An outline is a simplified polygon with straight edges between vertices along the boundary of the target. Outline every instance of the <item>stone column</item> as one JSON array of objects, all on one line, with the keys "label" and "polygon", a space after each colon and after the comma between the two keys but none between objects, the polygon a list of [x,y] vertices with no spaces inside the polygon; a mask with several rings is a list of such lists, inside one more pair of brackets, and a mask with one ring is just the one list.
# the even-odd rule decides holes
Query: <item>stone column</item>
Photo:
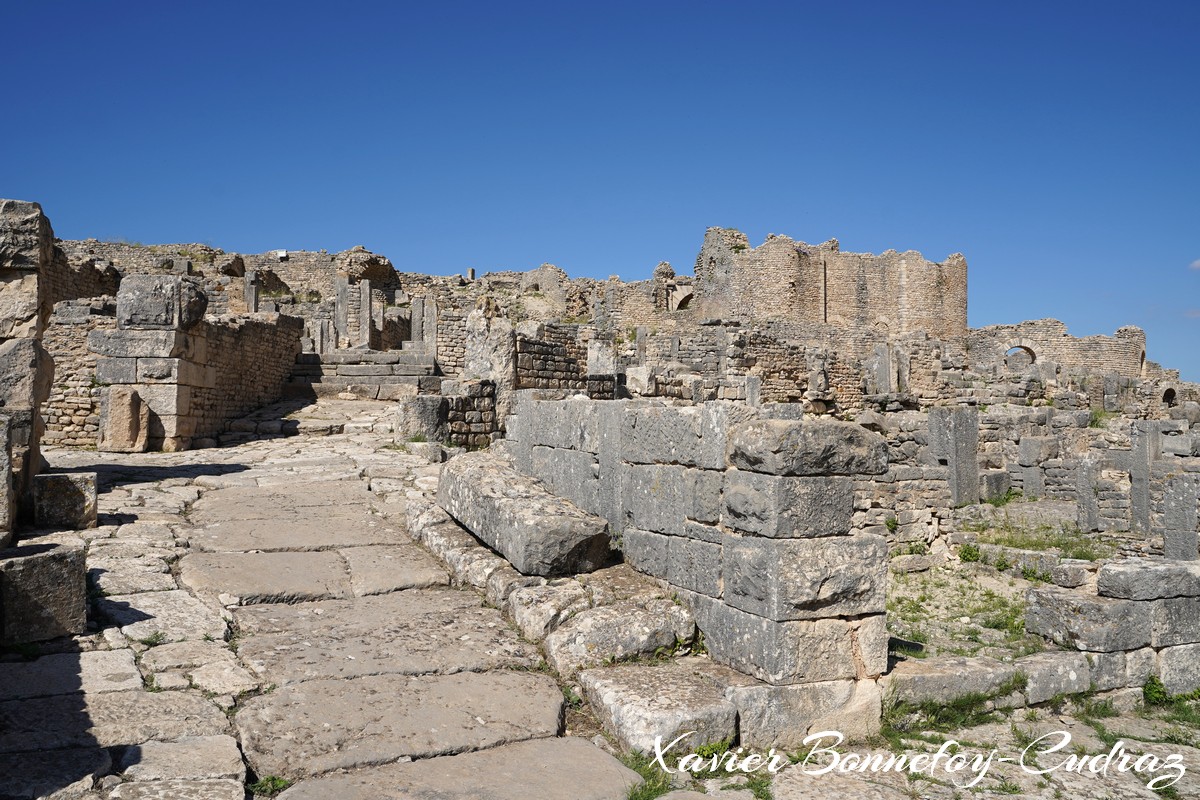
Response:
[{"label": "stone column", "polygon": [[1181,475],[1167,480],[1164,490],[1164,554],[1166,558],[1189,561],[1200,559],[1200,535],[1197,530],[1198,526],[1198,503],[1200,503],[1200,485],[1195,476]]},{"label": "stone column", "polygon": [[940,464],[948,468],[948,478],[952,503],[955,507],[979,503],[979,477],[978,462],[979,418],[978,409],[973,407],[936,407],[930,409],[929,426],[931,451]]},{"label": "stone column", "polygon": [[244,296],[247,313],[256,313],[259,309],[259,301],[260,281],[257,270],[247,270],[244,277]]},{"label": "stone column", "polygon": [[358,283],[359,299],[358,317],[359,323],[358,339],[355,344],[359,347],[370,349],[372,345],[372,337],[373,323],[371,282],[365,278]]}]

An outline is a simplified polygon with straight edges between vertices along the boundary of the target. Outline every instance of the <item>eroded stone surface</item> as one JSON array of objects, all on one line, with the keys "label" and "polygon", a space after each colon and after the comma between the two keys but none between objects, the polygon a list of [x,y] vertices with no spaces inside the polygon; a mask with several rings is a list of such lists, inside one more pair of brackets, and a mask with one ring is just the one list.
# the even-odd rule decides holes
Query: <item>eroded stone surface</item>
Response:
[{"label": "eroded stone surface", "polygon": [[245,766],[236,740],[230,736],[187,736],[171,742],[151,741],[126,749],[119,763],[120,770],[127,780],[136,781],[228,779],[240,782],[245,779]]},{"label": "eroded stone surface", "polygon": [[133,640],[163,642],[212,639],[224,640],[226,632],[226,624],[216,612],[183,590],[112,596],[100,599],[97,604],[102,614],[120,627],[123,634]]},{"label": "eroded stone surface", "polygon": [[350,579],[345,562],[337,552],[274,552],[270,553],[191,553],[180,560],[180,573],[183,584],[195,591],[213,596],[224,594],[239,598],[243,604],[268,603],[289,603],[351,596]]},{"label": "eroded stone surface", "polygon": [[563,699],[561,691],[548,676],[532,673],[489,672],[423,676],[383,675],[346,680],[314,680],[287,686],[248,701],[236,716],[246,756],[257,774],[299,778],[330,771],[396,761],[402,757],[425,758],[490,747],[533,738],[555,736],[559,730]]},{"label": "eroded stone surface", "polygon": [[49,696],[78,692],[97,693],[140,689],[142,685],[141,674],[135,664],[132,650],[124,649],[112,651],[97,651],[48,655],[31,662],[0,663],[0,701]]},{"label": "eroded stone surface", "polygon": [[415,543],[347,548],[338,551],[346,563],[350,572],[350,580],[354,595],[360,597],[416,588],[425,588],[447,584],[449,580],[446,569]]}]

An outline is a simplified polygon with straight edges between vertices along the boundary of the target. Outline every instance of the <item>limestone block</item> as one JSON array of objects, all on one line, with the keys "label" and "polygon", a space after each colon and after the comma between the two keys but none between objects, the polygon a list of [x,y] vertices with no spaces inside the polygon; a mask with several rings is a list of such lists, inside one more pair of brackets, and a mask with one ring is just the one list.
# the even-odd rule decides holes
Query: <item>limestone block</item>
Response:
[{"label": "limestone block", "polygon": [[102,384],[131,384],[137,382],[137,358],[102,357],[97,359],[96,366],[96,381]]},{"label": "limestone block", "polygon": [[630,528],[625,530],[621,538],[621,546],[627,563],[645,574],[664,579],[674,585],[712,597],[721,597],[721,545],[686,537],[670,536]]},{"label": "limestone block", "polygon": [[175,275],[128,275],[121,281],[117,296],[117,324],[119,329],[188,330],[202,320],[208,303],[208,299],[199,282],[193,279]]},{"label": "limestone block", "polygon": [[982,500],[989,500],[1005,496],[1011,488],[1011,476],[1007,470],[998,469],[994,470],[985,470],[980,472],[980,495]]},{"label": "limestone block", "polygon": [[581,451],[535,446],[531,453],[532,474],[543,482],[552,493],[570,500],[591,513],[599,513],[599,465],[595,456],[585,451]]},{"label": "limestone block", "polygon": [[145,452],[148,448],[148,439],[150,428],[150,410],[135,389],[129,386],[111,386],[104,390],[101,397],[98,449],[107,452]]},{"label": "limestone block", "polygon": [[0,270],[38,271],[50,263],[53,255],[53,232],[49,221],[38,203],[6,199],[0,201]]},{"label": "limestone block", "polygon": [[548,661],[561,676],[568,679],[581,669],[620,660],[652,656],[663,651],[673,651],[677,645],[691,642],[695,629],[694,619],[687,609],[665,599],[638,602],[624,601],[580,611],[558,627],[545,638],[544,645]]},{"label": "limestone block", "polygon": [[827,619],[779,622],[756,616],[696,593],[681,591],[680,596],[693,611],[713,660],[775,685],[877,676],[886,670],[888,638],[882,615],[855,620]]},{"label": "limestone block", "polygon": [[510,464],[486,453],[468,453],[452,459],[444,465],[438,489],[438,504],[483,542],[506,557],[518,571],[527,575],[550,575],[589,572],[603,565],[610,553],[605,519],[583,511],[567,500],[553,496],[539,483],[516,472]]},{"label": "limestone block", "polygon": [[1028,632],[1044,636],[1061,645],[1094,652],[1108,652],[1138,649],[1150,645],[1151,620],[1150,603],[1086,596],[1074,591],[1053,587],[1035,587],[1028,590],[1025,627]]},{"label": "limestone block", "polygon": [[[190,337],[182,332],[174,330],[114,330],[98,329],[89,332],[87,342],[89,350],[101,356],[120,358],[169,357],[181,357],[189,354],[189,349],[192,345]],[[203,358],[195,357],[200,362]]]},{"label": "limestone block", "polygon": [[[701,480],[702,471],[675,465],[625,465],[618,474],[624,508],[629,523],[638,529],[683,536],[687,520],[711,515],[712,483],[708,478]],[[698,495],[701,502],[697,508]]]},{"label": "limestone block", "polygon": [[1018,452],[1018,463],[1025,467],[1041,466],[1047,461],[1058,458],[1060,450],[1058,438],[1054,437],[1023,436],[1020,441]]},{"label": "limestone block", "polygon": [[888,559],[888,545],[885,537],[862,534],[849,537],[818,539],[772,540],[753,537],[727,540],[722,551],[722,573],[725,603],[755,615],[778,621],[884,614]]},{"label": "limestone block", "polygon": [[1200,688],[1200,644],[1189,644],[1161,649],[1158,653],[1158,674],[1167,692],[1173,695],[1189,693]]},{"label": "limestone block", "polygon": [[844,535],[849,532],[854,499],[852,482],[847,478],[805,477],[783,477],[739,470],[728,470],[725,476],[722,521],[728,528],[762,536],[776,538],[803,538]]},{"label": "limestone block", "polygon": [[1194,530],[1169,530],[1164,532],[1164,558],[1180,561],[1196,561],[1200,556],[1200,533]]},{"label": "limestone block", "polygon": [[730,433],[727,451],[728,463],[741,469],[777,475],[836,475],[883,474],[887,467],[885,438],[857,424],[825,419],[805,419],[798,420],[768,420],[752,421],[735,426]]},{"label": "limestone block", "polygon": [[36,339],[12,339],[0,342],[0,399],[5,409],[35,409],[50,396],[55,362]]},{"label": "limestone block", "polygon": [[1081,653],[1045,652],[1024,657],[1015,662],[1016,668],[1026,676],[1026,687],[1024,692],[1030,704],[1042,703],[1058,695],[1083,693],[1089,690],[1091,683],[1090,670],[1086,656]]},{"label": "limestone block", "polygon": [[734,739],[737,729],[737,709],[724,695],[724,688],[706,671],[688,664],[670,663],[659,665],[630,664],[587,670],[580,673],[579,678],[586,697],[605,728],[626,748],[653,754],[656,738],[664,748],[678,737],[691,732],[681,743],[683,752],[690,752],[700,745]]},{"label": "limestone block", "polygon": [[1007,689],[1016,676],[1017,668],[1011,661],[1007,663],[988,658],[953,656],[928,660],[910,659],[897,663],[886,679],[886,690],[894,701],[917,704],[928,701],[947,701],[968,695],[993,696]]},{"label": "limestone block", "polygon": [[1151,558],[1133,558],[1103,564],[1098,572],[1097,589],[1100,596],[1137,600],[1147,600],[1178,597],[1200,597],[1200,563],[1171,561]]},{"label": "limestone block", "polygon": [[1151,645],[1156,648],[1187,644],[1200,643],[1200,597],[1180,597],[1154,601],[1151,605]]},{"label": "limestone block", "polygon": [[1071,559],[1063,559],[1051,568],[1051,580],[1055,585],[1067,588],[1076,588],[1088,582],[1096,568],[1093,562]]},{"label": "limestone block", "polygon": [[422,437],[428,442],[443,442],[447,437],[448,403],[445,397],[438,395],[422,395],[403,399],[397,404],[393,427],[396,440],[402,442],[417,437]]},{"label": "limestone block", "polygon": [[6,416],[0,413],[0,550],[8,549],[14,542],[15,512],[13,487],[10,419]]},{"label": "limestone block", "polygon": [[35,272],[0,271],[0,339],[15,338],[34,338],[38,336],[41,327],[39,286],[39,275]]},{"label": "limestone block", "polygon": [[697,466],[701,463],[701,442],[700,433],[701,411],[698,407],[674,407],[654,405],[642,407],[629,406],[621,421],[621,458],[629,463],[638,464],[670,463]]},{"label": "limestone block", "polygon": [[11,644],[31,642],[84,633],[86,626],[86,568],[83,548],[57,544],[28,543],[0,553],[0,642]]},{"label": "limestone block", "polygon": [[979,499],[979,473],[977,456],[979,441],[979,414],[976,408],[933,407],[929,411],[929,450],[939,464],[947,467],[952,504],[956,506],[977,503]]},{"label": "limestone block", "polygon": [[34,476],[32,485],[35,523],[40,528],[78,530],[97,527],[97,473],[50,473]]},{"label": "limestone block", "polygon": [[807,734],[828,730],[838,730],[850,741],[861,741],[879,732],[882,712],[882,693],[874,680],[839,680],[784,686],[752,685],[731,687],[725,693],[738,709],[740,744],[758,748],[800,749]]}]

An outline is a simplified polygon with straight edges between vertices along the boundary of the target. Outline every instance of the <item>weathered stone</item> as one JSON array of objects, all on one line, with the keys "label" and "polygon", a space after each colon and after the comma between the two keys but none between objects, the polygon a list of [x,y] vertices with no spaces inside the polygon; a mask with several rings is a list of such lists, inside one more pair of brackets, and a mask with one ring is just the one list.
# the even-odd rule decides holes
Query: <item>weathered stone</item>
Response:
[{"label": "weathered stone", "polygon": [[533,480],[520,475],[507,464],[485,453],[469,453],[453,459],[444,466],[438,490],[438,504],[482,541],[503,555],[523,574],[548,575],[588,572],[602,566],[608,557],[609,546],[606,520],[583,511],[568,501],[553,496]]},{"label": "weathered stone", "polygon": [[169,740],[185,736],[204,736],[225,734],[229,726],[226,717],[217,707],[197,693],[184,691],[153,693],[139,690],[93,694],[73,694],[0,703],[0,753],[20,752],[76,747],[111,747],[140,744],[152,739]]},{"label": "weathered stone", "polygon": [[1063,559],[1051,569],[1051,580],[1055,585],[1067,588],[1077,588],[1088,582],[1095,569],[1093,562]]},{"label": "weathered stone", "polygon": [[827,619],[779,622],[756,616],[695,593],[681,591],[680,595],[693,610],[711,656],[718,663],[727,665],[775,685],[878,676],[887,669],[887,634],[882,615],[855,620]]},{"label": "weathered stone", "polygon": [[1160,600],[1147,604],[1151,606],[1151,646],[1158,648],[1186,644],[1200,643],[1200,597],[1179,597]]},{"label": "weathered stone", "polygon": [[1011,692],[1018,667],[1010,662],[1000,662],[990,658],[949,656],[935,659],[908,659],[897,664],[885,679],[887,693],[893,700],[917,704],[928,701],[944,702],[968,695],[990,696]]},{"label": "weathered stone", "polygon": [[166,561],[148,554],[132,558],[106,558],[100,557],[88,559],[88,578],[92,585],[103,595],[116,595],[133,594],[148,591],[169,591],[178,588],[175,580]]},{"label": "weathered stone", "polygon": [[[119,329],[189,330],[202,320],[209,300],[197,280],[169,275],[134,274],[123,277],[117,296],[117,324]],[[152,355],[168,355],[160,353]]]},{"label": "weathered stone", "polygon": [[929,426],[930,452],[938,464],[948,468],[948,480],[952,505],[957,506],[978,503],[980,483],[977,452],[979,443],[979,413],[975,407],[952,408],[943,406],[929,408]]},{"label": "weathered stone", "polygon": [[654,532],[684,536],[688,519],[715,521],[719,511],[719,496],[722,476],[718,473],[672,465],[626,465],[618,472],[624,509],[633,527]]},{"label": "weathered stone", "polygon": [[1158,674],[1167,692],[1172,695],[1185,694],[1200,689],[1200,644],[1188,644],[1174,647],[1166,647],[1158,652]]},{"label": "weathered stone", "polygon": [[232,662],[216,662],[185,670],[192,686],[200,690],[215,695],[234,696],[261,688],[261,683],[245,669]]},{"label": "weathered stone", "polygon": [[97,651],[46,655],[32,662],[0,663],[0,701],[85,692],[89,694],[117,691],[136,690],[142,688],[142,679],[130,649],[110,651]]},{"label": "weathered stone", "polygon": [[980,471],[980,499],[986,501],[1004,497],[1012,487],[1011,476],[1007,470],[998,469]]},{"label": "weathered stone", "polygon": [[1182,561],[1195,561],[1200,559],[1200,533],[1193,530],[1169,530],[1164,532],[1164,558]]},{"label": "weathered stone", "polygon": [[171,779],[159,781],[124,783],[114,788],[105,800],[245,800],[245,787],[241,782],[227,779],[208,780]]},{"label": "weathered stone", "polygon": [[494,672],[425,676],[381,675],[345,680],[315,680],[283,687],[271,693],[250,699],[240,708],[237,719],[246,757],[257,774],[296,779],[339,769],[349,769],[408,758],[429,758],[559,734],[563,700],[561,691],[550,677],[533,673]]},{"label": "weathered stone", "polygon": [[0,642],[11,644],[38,641],[83,633],[86,627],[86,571],[84,551],[78,547],[49,544],[25,544],[0,553]]},{"label": "weathered stone", "polygon": [[582,671],[579,675],[579,681],[589,702],[607,731],[624,747],[653,754],[656,740],[664,747],[681,735],[692,732],[682,743],[684,753],[702,745],[733,739],[737,731],[737,709],[724,695],[724,687],[711,672],[692,664],[671,663],[662,665],[623,665]]},{"label": "weathered stone", "polygon": [[621,459],[632,464],[649,464],[660,463],[701,466],[701,448],[700,427],[701,409],[696,407],[674,407],[654,405],[642,407],[630,407],[623,416],[621,424]]},{"label": "weathered stone", "polygon": [[764,420],[747,422],[733,428],[729,434],[728,457],[730,465],[750,471],[779,475],[837,475],[882,474],[887,468],[886,443],[882,436],[856,424],[824,419],[806,418],[802,420]]},{"label": "weathered stone", "polygon": [[1028,467],[1041,466],[1047,461],[1057,458],[1059,454],[1059,441],[1056,437],[1042,436],[1024,436],[1020,439],[1018,458],[1018,462],[1021,466]]},{"label": "weathered stone", "polygon": [[100,599],[97,604],[101,614],[115,623],[126,637],[136,641],[153,640],[161,643],[178,641],[211,639],[224,640],[226,633],[226,624],[217,613],[183,590],[112,596]]},{"label": "weathered stone", "polygon": [[796,478],[765,475],[732,469],[726,474],[722,523],[733,529],[771,538],[802,538],[841,535],[848,533],[853,510],[853,489],[851,481],[845,478],[804,477]]},{"label": "weathered stone", "polygon": [[97,527],[97,473],[49,473],[33,476],[34,516],[39,528],[79,530]]},{"label": "weathered stone", "polygon": [[1097,591],[1101,596],[1135,600],[1150,600],[1162,598],[1191,597],[1200,597],[1200,563],[1193,563],[1144,558],[1134,558],[1104,563],[1100,568],[1097,580]]},{"label": "weathered stone", "polygon": [[412,590],[356,600],[334,600],[283,606],[252,606],[235,609],[234,618],[242,637],[238,649],[239,657],[266,682],[280,685],[317,678],[334,678],[387,673],[418,674],[533,667],[540,661],[535,647],[521,641],[496,609],[486,608],[474,593],[445,589]]},{"label": "weathered stone", "polygon": [[1030,704],[1042,703],[1058,695],[1079,694],[1089,691],[1091,683],[1088,661],[1082,653],[1047,652],[1024,657],[1015,662],[1015,667],[1026,676],[1026,684],[1023,692]]},{"label": "weathered stone", "polygon": [[242,604],[265,603],[289,603],[351,596],[350,578],[344,561],[335,551],[311,552],[235,553],[191,553],[180,559],[180,576],[183,583],[198,593],[210,595],[227,594],[240,598]]},{"label": "weathered stone", "polygon": [[40,798],[87,798],[86,793],[92,789],[95,779],[109,772],[113,764],[107,750],[94,747],[0,755],[0,797],[25,799]]},{"label": "weathered stone", "polygon": [[1049,638],[1061,645],[1094,652],[1106,652],[1137,649],[1150,644],[1151,621],[1149,604],[1132,601],[1087,596],[1076,592],[1055,587],[1035,587],[1028,590],[1025,626],[1027,631]]},{"label": "weathered stone", "polygon": [[37,337],[42,320],[40,313],[41,305],[39,294],[39,276],[34,272],[16,272],[0,271],[0,338],[30,338]]},{"label": "weathered stone", "polygon": [[279,796],[281,800],[415,800],[624,800],[631,788],[641,783],[641,778],[610,755],[585,740],[574,738],[548,738],[502,746],[483,751],[370,768],[343,775],[332,775],[302,781]]},{"label": "weathered stone", "polygon": [[828,730],[837,730],[852,741],[861,741],[879,732],[882,711],[882,695],[874,680],[843,680],[784,686],[757,685],[732,687],[725,692],[738,709],[740,744],[761,748],[800,749],[807,734]]},{"label": "weathered stone", "polygon": [[722,572],[725,602],[734,608],[777,621],[884,614],[888,547],[885,537],[861,534],[856,536],[818,539],[772,540],[750,537],[729,540],[722,549]]},{"label": "weathered stone", "polygon": [[445,585],[450,581],[445,569],[425,550],[414,544],[399,544],[348,548],[337,551],[349,568],[351,586],[355,595],[360,597],[416,588],[426,588]]},{"label": "weathered stone", "polygon": [[98,449],[104,452],[147,452],[150,426],[150,410],[135,389],[128,386],[115,385],[105,388],[102,394]]},{"label": "weathered stone", "polygon": [[53,230],[39,203],[5,199],[0,201],[0,269],[7,270],[37,271],[49,264],[53,256]]},{"label": "weathered stone", "polygon": [[245,779],[245,768],[236,740],[229,736],[187,736],[172,742],[152,741],[127,749],[120,762],[120,768],[127,780],[137,781],[229,779],[240,782]]},{"label": "weathered stone", "polygon": [[663,649],[673,651],[678,644],[690,642],[696,627],[691,615],[686,609],[667,600],[653,600],[642,605],[626,602],[581,611],[559,626],[545,638],[545,648],[549,662],[564,677],[570,677],[580,669],[613,661],[642,656],[651,656]]},{"label": "weathered stone", "polygon": [[575,579],[560,579],[541,586],[531,586],[514,589],[509,595],[507,606],[515,624],[525,638],[531,641],[540,642],[564,621],[573,615],[590,607],[591,603],[589,592]]},{"label": "weathered stone", "polygon": [[89,332],[87,342],[89,349],[100,356],[125,359],[151,357],[185,357],[195,345],[187,334],[174,330],[117,330],[97,329]]},{"label": "weathered stone", "polygon": [[149,649],[142,653],[140,661],[142,667],[153,672],[159,672],[170,669],[197,667],[212,663],[227,663],[235,660],[234,654],[222,643],[200,640],[164,644]]},{"label": "weathered stone", "polygon": [[448,404],[445,397],[438,395],[422,395],[401,400],[397,407],[396,415],[393,425],[396,441],[401,442],[417,439],[433,443],[440,443],[448,437]]}]

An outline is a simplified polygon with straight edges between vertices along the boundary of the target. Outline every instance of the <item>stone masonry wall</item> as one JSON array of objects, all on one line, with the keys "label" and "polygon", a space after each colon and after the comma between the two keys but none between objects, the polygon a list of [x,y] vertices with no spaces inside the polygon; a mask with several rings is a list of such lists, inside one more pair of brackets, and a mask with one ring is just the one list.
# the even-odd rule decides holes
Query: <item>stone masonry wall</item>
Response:
[{"label": "stone masonry wall", "polygon": [[506,450],[521,471],[539,478],[552,491],[605,518],[632,567],[671,583],[694,612],[713,659],[771,683],[808,693],[832,681],[853,681],[855,695],[878,709],[881,696],[874,680],[887,669],[887,637],[883,614],[888,545],[882,536],[854,531],[851,522],[854,501],[853,476],[885,470],[884,439],[858,425],[811,417],[800,420],[771,419],[741,404],[711,402],[695,406],[669,406],[649,401],[539,401],[537,392],[519,392],[516,415],[508,418]]},{"label": "stone masonry wall", "polygon": [[88,349],[88,335],[94,330],[112,330],[116,328],[115,306],[111,298],[100,298],[93,300],[65,301],[57,304],[43,339],[43,343],[55,362],[55,378],[49,399],[42,408],[46,426],[43,441],[52,444],[81,447],[95,445],[98,437],[101,394],[101,386],[96,377],[96,355]]}]

